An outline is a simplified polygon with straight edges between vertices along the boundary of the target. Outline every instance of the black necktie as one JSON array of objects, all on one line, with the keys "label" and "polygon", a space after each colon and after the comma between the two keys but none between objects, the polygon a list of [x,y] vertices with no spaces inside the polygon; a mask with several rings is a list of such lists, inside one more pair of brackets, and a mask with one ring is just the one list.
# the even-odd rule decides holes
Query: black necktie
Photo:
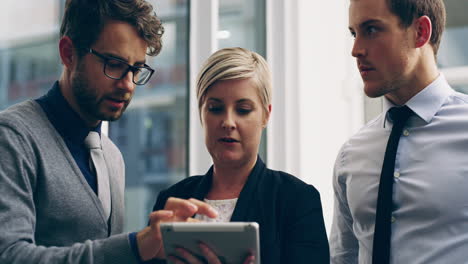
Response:
[{"label": "black necktie", "polygon": [[394,107],[389,110],[389,115],[393,122],[393,126],[387,145],[381,173],[378,195],[375,225],[373,245],[373,249],[372,264],[385,264],[389,263],[390,257],[391,225],[391,218],[393,206],[392,200],[393,186],[393,178],[395,166],[395,159],[399,141],[404,125],[413,112],[406,106],[402,107]]}]

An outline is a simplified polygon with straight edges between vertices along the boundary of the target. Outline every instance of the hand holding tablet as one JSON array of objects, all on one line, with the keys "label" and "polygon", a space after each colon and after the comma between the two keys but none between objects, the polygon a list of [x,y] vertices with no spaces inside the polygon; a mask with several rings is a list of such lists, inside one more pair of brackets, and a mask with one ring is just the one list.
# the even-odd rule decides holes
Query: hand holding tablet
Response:
[{"label": "hand holding tablet", "polygon": [[[258,224],[253,222],[206,223],[161,223],[160,227],[164,245],[166,256],[173,256],[190,261],[193,263],[207,263],[204,256],[208,256],[213,253],[218,257],[219,261],[214,261],[214,263],[233,264],[241,264],[248,260],[250,255],[254,257],[254,261],[249,263],[260,263]],[[176,261],[172,261],[168,257],[169,263],[177,263]],[[180,248],[187,250],[177,250]]]}]

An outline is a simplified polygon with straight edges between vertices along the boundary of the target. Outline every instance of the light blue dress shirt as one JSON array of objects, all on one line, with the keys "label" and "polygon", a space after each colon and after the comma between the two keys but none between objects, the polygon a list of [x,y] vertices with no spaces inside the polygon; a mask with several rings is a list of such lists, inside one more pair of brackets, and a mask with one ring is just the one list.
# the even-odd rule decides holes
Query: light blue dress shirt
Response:
[{"label": "light blue dress shirt", "polygon": [[[394,177],[391,252],[390,263],[407,264],[437,263],[446,264],[468,263],[468,96],[454,91],[441,73],[436,80],[408,101],[406,105],[416,113],[410,118],[401,136],[396,157]],[[334,216],[330,240],[332,263],[371,263],[374,225],[379,182],[387,141],[393,125],[386,112],[394,105],[385,99],[383,113],[367,124],[344,144],[336,160],[333,182],[335,198]]]}]

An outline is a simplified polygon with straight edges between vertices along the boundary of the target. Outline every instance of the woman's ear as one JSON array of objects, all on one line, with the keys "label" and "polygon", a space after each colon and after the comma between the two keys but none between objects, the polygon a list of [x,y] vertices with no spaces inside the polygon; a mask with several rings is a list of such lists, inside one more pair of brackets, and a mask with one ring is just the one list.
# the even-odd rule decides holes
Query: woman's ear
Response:
[{"label": "woman's ear", "polygon": [[69,69],[73,66],[73,63],[76,58],[76,55],[74,50],[74,46],[72,40],[67,36],[65,36],[60,39],[59,44],[59,52],[61,60],[64,66]]},{"label": "woman's ear", "polygon": [[416,39],[415,43],[416,48],[418,48],[422,47],[430,41],[432,33],[432,24],[430,18],[427,16],[422,16],[415,20]]},{"label": "woman's ear", "polygon": [[268,106],[268,112],[265,113],[265,117],[262,125],[264,129],[265,128],[266,128],[267,125],[269,120],[272,109],[272,107],[270,103]]}]

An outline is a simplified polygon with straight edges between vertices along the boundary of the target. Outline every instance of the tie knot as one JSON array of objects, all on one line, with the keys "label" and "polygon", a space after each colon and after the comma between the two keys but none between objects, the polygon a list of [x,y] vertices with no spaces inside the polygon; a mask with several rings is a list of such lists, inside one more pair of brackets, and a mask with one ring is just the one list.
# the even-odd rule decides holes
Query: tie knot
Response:
[{"label": "tie knot", "polygon": [[100,138],[99,133],[94,131],[90,131],[84,142],[86,147],[89,149],[101,149],[101,142]]},{"label": "tie knot", "polygon": [[413,113],[413,112],[409,107],[405,106],[401,107],[392,107],[389,111],[390,118],[391,118],[394,124],[399,123],[405,123],[408,119]]}]

